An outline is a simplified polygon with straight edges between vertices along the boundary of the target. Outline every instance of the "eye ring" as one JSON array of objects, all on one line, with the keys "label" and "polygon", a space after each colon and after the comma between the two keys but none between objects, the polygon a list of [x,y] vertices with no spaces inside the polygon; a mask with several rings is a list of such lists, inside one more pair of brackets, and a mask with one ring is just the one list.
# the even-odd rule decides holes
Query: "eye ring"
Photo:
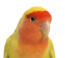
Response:
[{"label": "eye ring", "polygon": [[32,16],[30,19],[31,22],[34,22],[35,20],[36,19]]}]

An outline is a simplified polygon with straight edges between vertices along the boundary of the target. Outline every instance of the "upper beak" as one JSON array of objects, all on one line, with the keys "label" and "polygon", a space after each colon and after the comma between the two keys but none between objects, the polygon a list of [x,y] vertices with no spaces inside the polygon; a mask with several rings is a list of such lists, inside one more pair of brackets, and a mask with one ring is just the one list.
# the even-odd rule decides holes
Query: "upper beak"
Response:
[{"label": "upper beak", "polygon": [[46,38],[46,35],[47,37],[50,30],[50,23],[51,22],[47,21],[42,24],[41,25],[41,31],[44,37],[45,36]]}]

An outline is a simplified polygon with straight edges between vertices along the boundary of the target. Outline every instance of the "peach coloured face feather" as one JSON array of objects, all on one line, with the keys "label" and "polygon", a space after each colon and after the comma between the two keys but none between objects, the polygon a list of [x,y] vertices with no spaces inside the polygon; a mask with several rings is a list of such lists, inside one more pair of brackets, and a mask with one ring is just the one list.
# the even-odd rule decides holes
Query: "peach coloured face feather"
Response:
[{"label": "peach coloured face feather", "polygon": [[19,32],[19,36],[20,40],[26,43],[39,43],[45,39],[49,37],[48,36],[50,25],[49,25],[51,21],[51,16],[48,11],[34,11],[34,12],[27,14],[24,18],[23,24],[20,25],[18,32]]}]

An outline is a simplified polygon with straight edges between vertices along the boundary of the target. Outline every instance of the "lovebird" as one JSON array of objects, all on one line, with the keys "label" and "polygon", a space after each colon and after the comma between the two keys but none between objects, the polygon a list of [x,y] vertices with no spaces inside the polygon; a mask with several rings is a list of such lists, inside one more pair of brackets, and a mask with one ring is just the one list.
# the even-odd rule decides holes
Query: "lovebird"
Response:
[{"label": "lovebird", "polygon": [[52,19],[52,17],[48,10],[42,7],[38,6],[33,6],[35,7],[32,7],[24,12],[23,16],[22,17],[17,25],[17,26],[14,32],[12,32],[14,33],[10,35],[6,41],[4,49],[4,58],[55,58],[55,53],[53,44],[51,39],[49,38],[50,26]]}]

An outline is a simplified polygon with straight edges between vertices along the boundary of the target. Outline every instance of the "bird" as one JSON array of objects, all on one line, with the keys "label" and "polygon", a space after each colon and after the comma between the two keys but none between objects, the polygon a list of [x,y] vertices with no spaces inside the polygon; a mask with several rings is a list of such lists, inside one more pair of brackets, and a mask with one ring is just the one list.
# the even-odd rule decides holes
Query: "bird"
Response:
[{"label": "bird", "polygon": [[14,32],[7,38],[4,48],[4,58],[55,58],[55,54],[54,47],[52,41],[48,35],[49,35],[50,30],[50,26],[52,19],[52,17],[49,11],[46,9],[42,7],[38,6],[33,6],[35,7],[32,7],[25,11],[21,18],[20,19],[19,23],[18,23],[16,28]]}]

